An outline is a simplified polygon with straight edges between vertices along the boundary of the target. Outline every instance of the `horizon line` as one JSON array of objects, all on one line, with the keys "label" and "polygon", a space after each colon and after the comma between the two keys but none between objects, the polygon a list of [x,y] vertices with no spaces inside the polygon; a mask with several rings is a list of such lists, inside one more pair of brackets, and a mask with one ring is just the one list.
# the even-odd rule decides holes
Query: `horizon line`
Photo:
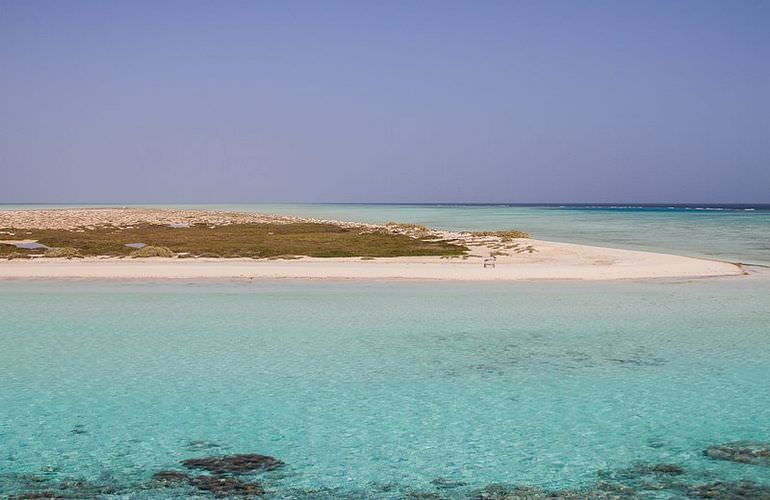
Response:
[{"label": "horizon line", "polygon": [[108,201],[56,202],[41,202],[15,201],[13,202],[0,202],[0,206],[7,205],[155,205],[227,205],[272,204],[339,205],[418,205],[493,206],[497,205],[504,206],[574,206],[629,207],[635,206],[650,207],[689,207],[696,206],[700,207],[765,206],[770,207],[770,202],[651,202],[629,201],[602,202],[586,201],[511,202],[497,202],[493,201],[485,202],[425,202],[403,201],[390,202],[380,201],[239,201],[189,201],[181,202],[167,201],[163,202],[155,201],[138,202],[134,201]]}]

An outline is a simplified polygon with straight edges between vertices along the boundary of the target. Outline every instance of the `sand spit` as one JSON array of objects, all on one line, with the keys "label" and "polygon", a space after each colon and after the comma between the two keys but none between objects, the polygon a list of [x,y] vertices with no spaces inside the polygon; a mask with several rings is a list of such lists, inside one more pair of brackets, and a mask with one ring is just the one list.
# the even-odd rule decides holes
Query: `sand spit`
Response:
[{"label": "sand spit", "polygon": [[103,225],[127,227],[137,224],[183,224],[202,223],[218,225],[241,223],[274,223],[315,222],[373,230],[383,230],[422,238],[437,239],[461,243],[470,249],[467,255],[459,257],[325,258],[304,257],[288,260],[236,258],[232,259],[188,258],[147,258],[143,259],[90,257],[71,260],[43,257],[30,259],[0,260],[0,278],[103,278],[107,279],[230,278],[274,279],[283,278],[461,280],[476,281],[541,280],[600,280],[728,276],[744,274],[740,267],[731,263],[665,254],[581,245],[522,238],[509,239],[458,232],[438,231],[410,225],[389,226],[262,214],[215,211],[140,209],[77,209],[0,212],[0,228],[62,229],[85,230]]}]

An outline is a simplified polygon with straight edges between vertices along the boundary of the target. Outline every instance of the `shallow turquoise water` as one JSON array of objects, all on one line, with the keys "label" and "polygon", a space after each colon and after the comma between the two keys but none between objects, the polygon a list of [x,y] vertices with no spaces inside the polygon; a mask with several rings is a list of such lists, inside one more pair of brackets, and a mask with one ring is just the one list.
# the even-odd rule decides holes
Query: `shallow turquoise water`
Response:
[{"label": "shallow turquoise water", "polygon": [[[490,483],[529,484],[548,489],[591,488],[602,471],[619,471],[639,463],[676,463],[689,471],[680,480],[690,484],[747,479],[770,485],[770,468],[708,459],[702,452],[709,445],[740,440],[770,441],[770,272],[751,267],[752,276],[721,279],[590,283],[563,282],[492,284],[315,281],[114,283],[94,281],[0,281],[0,496],[69,487],[87,496],[126,498],[172,498],[192,495],[190,487],[158,489],[147,481],[160,469],[182,470],[179,460],[215,454],[262,453],[286,461],[285,468],[255,476],[275,498],[402,498],[409,493],[430,492],[449,498],[467,498]],[[657,249],[761,263],[770,261],[766,247],[770,224],[766,213],[557,209],[526,207],[471,207],[252,205],[226,207],[378,222],[393,219],[456,229],[519,227],[548,238]],[[464,484],[450,489],[431,483],[439,477]],[[112,487],[113,494],[83,490],[85,484]],[[667,235],[650,243],[643,234]],[[651,497],[678,496],[663,491]]]},{"label": "shallow turquoise water", "polygon": [[[79,478],[118,485],[134,497],[173,494],[138,490],[158,469],[177,468],[179,460],[214,453],[256,452],[276,456],[289,464],[281,471],[261,476],[275,496],[295,497],[302,491],[333,490],[333,496],[401,497],[408,491],[436,491],[431,481],[442,476],[468,483],[453,493],[460,496],[494,482],[525,483],[548,488],[576,488],[594,484],[599,469],[619,469],[640,462],[680,463],[698,477],[767,480],[767,468],[709,460],[701,454],[708,445],[737,440],[766,440],[770,433],[770,314],[767,278],[634,283],[484,284],[289,282],[199,284],[74,282],[66,283],[0,282],[1,383],[0,388],[0,492],[19,488],[19,475],[35,475],[54,481]],[[190,441],[206,441],[222,446],[212,450],[189,449]]]}]

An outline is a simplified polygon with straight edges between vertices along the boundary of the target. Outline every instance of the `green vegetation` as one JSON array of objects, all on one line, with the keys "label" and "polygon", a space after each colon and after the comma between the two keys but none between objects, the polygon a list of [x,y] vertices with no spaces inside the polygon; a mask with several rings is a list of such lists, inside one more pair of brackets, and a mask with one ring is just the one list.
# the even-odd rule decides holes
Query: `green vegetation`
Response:
[{"label": "green vegetation", "polygon": [[65,258],[69,259],[76,258],[83,258],[79,251],[75,248],[69,247],[59,247],[57,248],[51,248],[45,251],[44,254],[45,257],[56,258]]},{"label": "green vegetation", "polygon": [[145,246],[145,247],[135,250],[131,252],[131,256],[135,258],[156,257],[175,257],[175,252],[166,247],[160,246]]},{"label": "green vegetation", "polygon": [[[30,252],[26,250],[19,249],[12,245],[6,244],[0,244],[0,258],[9,258],[7,259],[22,257],[28,257]],[[40,253],[39,251],[35,253]]]},{"label": "green vegetation", "polygon": [[[271,224],[246,223],[215,226],[198,223],[184,229],[158,225],[139,225],[129,228],[102,226],[93,229],[61,230],[9,229],[24,234],[24,238],[38,241],[50,247],[72,249],[84,256],[108,255],[113,256],[139,256],[170,255],[181,253],[186,256],[205,257],[295,258],[302,255],[317,257],[381,257],[462,255],[467,251],[467,247],[442,241],[427,241],[401,234],[393,234],[386,231],[368,231],[357,228],[346,228],[331,224],[309,223]],[[43,251],[18,249],[10,245],[0,244],[0,258],[45,255]],[[148,246],[138,250],[124,245],[140,241]]]},{"label": "green vegetation", "polygon": [[30,259],[30,254],[22,250],[18,250],[13,247],[13,251],[5,253],[0,253],[0,257],[8,258],[8,260],[17,259]]},{"label": "green vegetation", "polygon": [[499,231],[483,231],[471,232],[470,235],[477,237],[498,237],[505,241],[509,241],[513,239],[522,238],[531,238],[530,234],[522,231],[516,230],[503,230]]}]

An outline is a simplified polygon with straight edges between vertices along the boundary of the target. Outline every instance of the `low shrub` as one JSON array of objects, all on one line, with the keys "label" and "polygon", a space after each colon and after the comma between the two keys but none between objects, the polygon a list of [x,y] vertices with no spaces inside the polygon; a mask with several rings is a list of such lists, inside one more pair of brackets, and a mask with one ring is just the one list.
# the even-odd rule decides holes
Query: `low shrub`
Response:
[{"label": "low shrub", "polygon": [[5,256],[8,260],[17,259],[30,259],[31,257],[29,253],[17,252],[14,252],[10,253],[5,255],[7,256]]},{"label": "low shrub", "polygon": [[483,231],[471,232],[470,235],[477,237],[496,237],[500,238],[504,241],[509,241],[513,239],[522,238],[531,238],[530,234],[526,232],[517,230],[502,230],[500,231]]},{"label": "low shrub", "polygon": [[146,246],[131,252],[131,256],[135,258],[154,257],[174,257],[175,253],[167,247],[153,246]]},{"label": "low shrub", "polygon": [[78,249],[71,247],[57,247],[48,249],[44,254],[45,257],[54,258],[65,258],[69,259],[76,258],[83,258]]}]

